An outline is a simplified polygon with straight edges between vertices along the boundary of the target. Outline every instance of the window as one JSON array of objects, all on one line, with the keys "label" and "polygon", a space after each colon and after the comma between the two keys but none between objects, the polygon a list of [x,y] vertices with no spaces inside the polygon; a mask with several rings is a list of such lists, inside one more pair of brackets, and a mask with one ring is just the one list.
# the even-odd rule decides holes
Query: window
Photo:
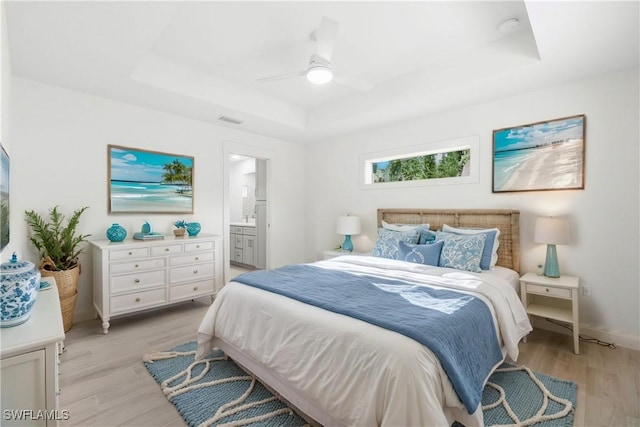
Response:
[{"label": "window", "polygon": [[362,182],[363,188],[382,188],[412,186],[453,184],[478,182],[478,160],[479,138],[476,136],[409,147],[362,155],[360,161]]}]

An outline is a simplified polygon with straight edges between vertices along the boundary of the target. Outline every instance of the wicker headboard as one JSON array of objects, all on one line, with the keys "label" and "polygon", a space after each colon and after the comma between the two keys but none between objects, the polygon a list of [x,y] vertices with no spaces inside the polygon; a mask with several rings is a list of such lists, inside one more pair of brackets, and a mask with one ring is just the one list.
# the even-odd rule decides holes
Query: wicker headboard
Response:
[{"label": "wicker headboard", "polygon": [[432,230],[442,229],[443,223],[455,227],[499,228],[500,229],[497,265],[507,267],[519,273],[520,261],[519,224],[519,210],[440,210],[418,209],[386,209],[382,208],[377,210],[377,223],[379,228],[383,222],[399,224],[416,224],[429,223]]}]

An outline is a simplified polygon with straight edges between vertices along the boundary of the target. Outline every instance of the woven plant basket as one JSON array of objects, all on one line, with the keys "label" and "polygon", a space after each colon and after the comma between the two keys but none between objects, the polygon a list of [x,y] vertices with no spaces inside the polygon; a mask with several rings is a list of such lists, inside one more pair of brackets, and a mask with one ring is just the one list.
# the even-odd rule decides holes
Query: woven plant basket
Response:
[{"label": "woven plant basket", "polygon": [[64,332],[68,331],[72,328],[73,324],[73,314],[76,303],[77,297],[77,291],[76,293],[66,297],[60,297],[60,302],[63,322],[63,326]]},{"label": "woven plant basket", "polygon": [[42,260],[40,266],[41,277],[54,277],[58,290],[60,299],[62,299],[77,294],[77,287],[80,271],[80,265],[68,270],[55,271],[46,269],[47,266],[55,268],[55,265],[51,259],[49,258]]}]

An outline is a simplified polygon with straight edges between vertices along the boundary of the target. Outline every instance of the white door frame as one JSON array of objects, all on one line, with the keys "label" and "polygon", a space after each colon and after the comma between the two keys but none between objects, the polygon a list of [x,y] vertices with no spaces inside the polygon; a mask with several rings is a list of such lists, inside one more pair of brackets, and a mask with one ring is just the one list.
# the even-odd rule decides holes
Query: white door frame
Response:
[{"label": "white door frame", "polygon": [[229,281],[230,275],[230,196],[229,192],[230,156],[234,154],[266,160],[266,189],[267,193],[266,210],[267,219],[266,217],[267,228],[265,232],[266,236],[266,269],[270,268],[271,249],[270,248],[270,210],[271,199],[270,195],[271,179],[271,161],[275,156],[275,151],[262,147],[223,140],[223,227],[223,250],[224,282],[225,284]]}]

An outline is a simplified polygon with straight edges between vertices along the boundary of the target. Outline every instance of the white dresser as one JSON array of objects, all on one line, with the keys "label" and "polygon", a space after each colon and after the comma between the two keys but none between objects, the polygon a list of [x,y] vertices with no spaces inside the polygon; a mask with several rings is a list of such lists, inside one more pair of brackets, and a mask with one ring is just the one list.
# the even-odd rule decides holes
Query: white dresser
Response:
[{"label": "white dresser", "polygon": [[214,297],[223,285],[221,243],[222,237],[202,234],[196,237],[181,237],[167,236],[162,240],[145,241],[135,240],[126,240],[122,242],[111,242],[107,240],[94,240],[90,242],[93,248],[93,267],[94,307],[102,320],[103,332],[108,334],[109,322],[112,317],[145,310],[199,297],[208,296]]},{"label": "white dresser", "polygon": [[59,401],[58,354],[59,346],[65,337],[58,293],[53,276],[41,279],[52,284],[51,288],[39,292],[28,321],[18,326],[0,329],[1,413],[0,426],[57,426],[58,422],[69,418],[69,412],[59,410]]}]

